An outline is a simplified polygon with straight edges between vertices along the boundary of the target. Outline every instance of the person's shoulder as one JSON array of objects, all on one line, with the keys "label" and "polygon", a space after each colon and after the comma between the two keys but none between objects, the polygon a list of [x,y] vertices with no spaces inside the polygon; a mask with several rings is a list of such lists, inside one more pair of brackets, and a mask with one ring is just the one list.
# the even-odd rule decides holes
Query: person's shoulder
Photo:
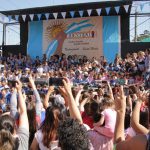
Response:
[{"label": "person's shoulder", "polygon": [[29,131],[25,128],[21,127],[19,129],[18,127],[17,134],[18,136],[23,134],[28,136],[29,135]]},{"label": "person's shoulder", "polygon": [[146,150],[147,142],[147,140],[146,135],[139,135],[135,136],[129,140],[123,141],[117,144],[116,146],[116,150],[134,150],[132,149],[141,150]]},{"label": "person's shoulder", "polygon": [[17,134],[19,142],[19,146],[18,150],[27,150],[28,148],[29,135],[29,131],[25,128],[20,128],[17,130]]}]

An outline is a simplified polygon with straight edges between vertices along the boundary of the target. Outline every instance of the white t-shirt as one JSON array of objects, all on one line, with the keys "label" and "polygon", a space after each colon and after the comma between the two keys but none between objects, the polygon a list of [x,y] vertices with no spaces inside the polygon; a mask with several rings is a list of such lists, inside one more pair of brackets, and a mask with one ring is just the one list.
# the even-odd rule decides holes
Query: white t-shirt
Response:
[{"label": "white t-shirt", "polygon": [[38,73],[43,74],[44,69],[42,68],[44,67],[38,67],[37,69]]},{"label": "white t-shirt", "polygon": [[45,147],[42,142],[43,138],[43,134],[42,134],[41,130],[39,130],[35,133],[35,137],[39,145],[39,148],[42,150],[61,150],[60,146],[59,148],[58,145],[58,141],[52,141],[50,145],[50,148]]}]

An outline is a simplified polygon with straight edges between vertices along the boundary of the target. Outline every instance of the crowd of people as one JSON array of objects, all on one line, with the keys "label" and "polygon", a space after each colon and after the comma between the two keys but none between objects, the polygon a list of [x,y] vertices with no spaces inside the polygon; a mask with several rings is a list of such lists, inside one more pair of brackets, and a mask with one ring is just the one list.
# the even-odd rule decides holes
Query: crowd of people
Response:
[{"label": "crowd of people", "polygon": [[43,58],[36,57],[35,59],[31,59],[30,56],[26,56],[9,54],[9,57],[0,57],[0,150],[73,150],[135,150],[150,150],[149,118],[150,106],[149,100],[150,96],[150,50],[148,49],[145,51],[140,51],[137,53],[128,54],[123,60],[118,54],[113,62],[109,63],[102,55],[99,59],[93,58],[89,59],[88,57],[84,56],[73,55],[67,56],[63,53],[61,56],[55,55],[48,59],[44,54]]}]

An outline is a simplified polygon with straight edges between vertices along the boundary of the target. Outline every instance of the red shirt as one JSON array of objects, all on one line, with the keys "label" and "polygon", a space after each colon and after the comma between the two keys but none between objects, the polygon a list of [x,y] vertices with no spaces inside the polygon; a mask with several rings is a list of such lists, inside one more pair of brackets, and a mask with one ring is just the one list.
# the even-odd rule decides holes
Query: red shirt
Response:
[{"label": "red shirt", "polygon": [[83,118],[83,123],[86,124],[91,128],[93,128],[93,122],[94,124],[93,119],[92,117],[87,115],[85,112],[81,112],[82,120]]}]

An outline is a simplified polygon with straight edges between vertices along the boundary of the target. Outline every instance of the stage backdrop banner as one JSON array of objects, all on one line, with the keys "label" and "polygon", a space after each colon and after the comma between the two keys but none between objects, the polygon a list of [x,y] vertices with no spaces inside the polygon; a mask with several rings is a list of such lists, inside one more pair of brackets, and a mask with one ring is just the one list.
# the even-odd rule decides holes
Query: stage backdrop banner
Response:
[{"label": "stage backdrop banner", "polygon": [[63,19],[50,20],[40,21],[35,21],[29,22],[28,47],[28,53],[33,59],[37,56],[42,57],[43,54],[46,54],[48,59],[49,57],[55,54],[59,54],[63,53],[67,55],[75,55],[73,54],[81,55],[85,55],[90,58],[93,57],[99,58],[104,55],[110,63],[111,62],[112,62],[115,56],[119,51],[120,53],[120,27],[119,16],[112,16],[107,18],[107,17],[98,16],[96,17],[85,17],[81,18]]},{"label": "stage backdrop banner", "polygon": [[63,53],[67,55],[75,55],[73,54],[81,55],[86,55],[90,57],[95,57],[103,55],[102,50],[102,17],[89,17],[87,18],[66,19],[51,20],[49,21],[43,21],[43,53],[44,53],[49,57],[54,54],[59,54]]}]

